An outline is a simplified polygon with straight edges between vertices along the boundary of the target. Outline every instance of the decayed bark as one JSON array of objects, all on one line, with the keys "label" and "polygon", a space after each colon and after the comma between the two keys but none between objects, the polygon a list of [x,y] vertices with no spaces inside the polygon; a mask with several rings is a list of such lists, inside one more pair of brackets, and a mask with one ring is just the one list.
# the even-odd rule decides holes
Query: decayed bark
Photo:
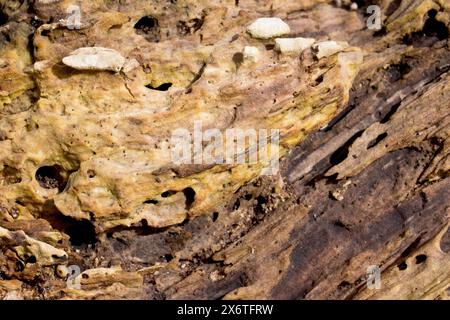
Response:
[{"label": "decayed bark", "polygon": [[[120,5],[110,1],[91,2],[82,8],[86,25],[75,31],[56,21],[65,17],[69,1],[0,2],[5,22],[0,28],[0,230],[0,298],[53,299],[255,299],[449,299],[450,280],[450,240],[449,221],[450,187],[450,49],[449,34],[450,6],[447,0],[391,0],[357,1],[360,9],[351,11],[350,2],[299,0],[291,1],[181,1],[132,2]],[[190,125],[198,116],[214,127],[281,128],[281,170],[277,176],[262,176],[260,166],[173,166],[157,152],[173,128]],[[291,26],[290,36],[349,42],[349,47],[319,60],[311,48],[291,56],[275,52],[273,40],[254,39],[244,31],[257,17],[278,16]],[[111,47],[125,57],[119,72],[71,69],[60,61],[78,47]],[[368,30],[366,7],[371,4],[381,6],[382,30]],[[375,266],[381,269],[381,289],[367,288],[367,268]],[[259,47],[263,56],[257,61],[246,61],[240,52],[248,45]],[[169,81],[175,88],[157,95],[147,92]],[[78,266],[83,273],[68,287],[70,267]],[[57,173],[46,178],[35,172],[45,164]]]}]

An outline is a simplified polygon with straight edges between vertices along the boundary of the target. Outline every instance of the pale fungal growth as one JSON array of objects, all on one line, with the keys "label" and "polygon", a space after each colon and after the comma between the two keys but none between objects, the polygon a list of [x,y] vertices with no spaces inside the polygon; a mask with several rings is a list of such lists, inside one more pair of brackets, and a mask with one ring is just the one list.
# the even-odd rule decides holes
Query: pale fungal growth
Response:
[{"label": "pale fungal growth", "polygon": [[99,47],[83,47],[71,52],[69,56],[63,58],[62,62],[66,65],[75,69],[80,70],[107,70],[117,72],[121,70],[125,63],[125,59],[120,53],[115,50],[107,48]]},{"label": "pale fungal growth", "polygon": [[42,72],[43,71],[47,68],[50,67],[51,64],[49,60],[41,60],[43,61],[38,61],[34,63],[33,67],[34,71],[38,72]]},{"label": "pale fungal growth", "polygon": [[322,57],[326,57],[334,54],[341,51],[349,46],[347,42],[327,41],[322,41],[314,44],[312,46],[313,51],[317,59],[321,59]]},{"label": "pale fungal growth", "polygon": [[356,10],[358,9],[358,4],[354,2],[352,2],[350,6],[350,9],[355,11]]},{"label": "pale fungal growth", "polygon": [[315,42],[315,38],[306,38],[299,37],[295,38],[279,38],[275,39],[275,49],[280,52],[285,54],[294,53],[299,53],[308,48]]},{"label": "pale fungal growth", "polygon": [[258,61],[260,56],[260,52],[258,48],[253,46],[245,46],[243,51],[243,55],[244,59],[248,61],[256,62]]},{"label": "pale fungal growth", "polygon": [[268,39],[277,37],[288,34],[290,33],[290,29],[289,25],[279,18],[273,17],[269,18],[260,18],[254,21],[247,29],[247,31],[252,37],[262,39]]},{"label": "pale fungal growth", "polygon": [[62,278],[66,278],[68,276],[69,272],[69,271],[66,265],[58,265],[56,268],[56,272],[58,276]]}]

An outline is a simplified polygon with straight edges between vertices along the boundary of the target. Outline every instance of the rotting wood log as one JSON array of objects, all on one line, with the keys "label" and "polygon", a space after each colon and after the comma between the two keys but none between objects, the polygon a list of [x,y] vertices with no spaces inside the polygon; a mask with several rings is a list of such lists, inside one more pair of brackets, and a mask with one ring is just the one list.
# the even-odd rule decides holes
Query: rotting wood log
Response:
[{"label": "rotting wood log", "polygon": [[[446,0],[411,0],[333,1],[329,0],[227,1],[84,1],[79,6],[68,0],[0,1],[0,299],[449,299],[450,295],[450,3]],[[267,157],[260,161],[214,163],[193,153],[191,163],[174,162],[173,133],[187,131],[195,139],[195,127],[200,123],[202,133],[209,129],[221,138],[229,128],[266,132],[263,152],[276,151],[276,158]],[[263,151],[246,148],[243,155],[246,161]],[[373,288],[371,269],[379,272],[380,287]],[[212,144],[212,139],[200,141],[202,151]],[[228,160],[225,147],[214,154]],[[279,162],[279,170],[272,170],[273,161]],[[372,25],[379,18],[379,28]]]}]

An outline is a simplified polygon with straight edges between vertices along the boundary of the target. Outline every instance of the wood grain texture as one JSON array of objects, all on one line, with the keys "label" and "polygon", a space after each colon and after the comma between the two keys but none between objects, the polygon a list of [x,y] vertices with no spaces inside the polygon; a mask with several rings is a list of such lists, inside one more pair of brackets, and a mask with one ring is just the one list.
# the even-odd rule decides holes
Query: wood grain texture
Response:
[{"label": "wood grain texture", "polygon": [[[42,2],[0,1],[0,9],[7,18],[0,27],[0,298],[11,299],[450,299],[450,3],[445,0],[387,0],[357,1],[359,10],[350,10],[351,1],[342,1],[340,7],[333,1],[318,0],[284,1],[156,1],[151,6],[145,1],[93,1],[81,8],[87,25],[82,30],[70,30],[53,22],[65,18],[68,1]],[[279,175],[262,177],[255,168],[237,166],[233,169],[207,165],[174,166],[154,152],[151,170],[141,169],[128,158],[120,172],[112,170],[119,161],[116,152],[122,147],[139,162],[143,143],[140,134],[151,134],[162,140],[181,123],[189,123],[203,110],[212,110],[212,124],[224,129],[233,125],[261,128],[281,126],[284,131]],[[285,56],[274,51],[274,40],[253,40],[244,30],[257,17],[278,16],[290,26],[290,37],[309,37],[321,40],[347,41],[350,47],[331,57],[316,59],[310,48],[297,55]],[[138,61],[140,70],[126,74],[101,73],[96,75],[70,70],[59,61],[75,48],[95,45],[113,48]],[[147,224],[134,209],[150,200],[182,209],[182,220],[166,219],[163,226]],[[58,159],[64,188],[45,191],[32,176],[43,160]],[[247,45],[258,46],[264,57],[255,64],[247,64],[233,55]],[[382,30],[367,29],[367,6],[376,4],[381,8]],[[368,267],[380,268],[381,288],[368,289]],[[147,91],[170,80],[176,90],[149,98]],[[78,287],[68,287],[69,266],[80,267]],[[90,192],[96,187],[111,186],[113,196],[95,198]],[[141,17],[151,17],[153,28],[135,30],[134,25]],[[337,56],[358,53],[363,57],[345,65]],[[196,199],[187,206],[187,195],[180,190],[189,187],[196,189]],[[116,122],[106,119],[101,130],[99,119],[110,114],[121,115]],[[170,201],[159,195],[166,190],[180,191]],[[107,138],[108,129],[117,125],[118,137]],[[45,71],[32,70],[35,61],[48,61],[37,66]],[[107,92],[100,87],[107,84],[115,89]],[[74,134],[77,147],[69,145]],[[92,165],[98,176],[90,177]]]}]

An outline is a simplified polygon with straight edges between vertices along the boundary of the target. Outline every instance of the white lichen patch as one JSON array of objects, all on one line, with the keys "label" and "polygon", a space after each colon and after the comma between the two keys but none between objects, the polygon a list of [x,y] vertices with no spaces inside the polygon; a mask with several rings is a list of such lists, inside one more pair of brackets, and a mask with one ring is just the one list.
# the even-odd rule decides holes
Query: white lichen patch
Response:
[{"label": "white lichen patch", "polygon": [[121,70],[125,63],[125,59],[120,53],[115,50],[109,48],[97,47],[83,47],[85,48],[80,48],[70,53],[70,55],[66,57],[62,60],[64,64],[75,69],[80,70],[107,70],[117,72]]},{"label": "white lichen patch", "polygon": [[260,52],[258,48],[253,46],[245,46],[243,52],[243,54],[244,60],[253,62],[257,62],[259,60],[260,56]]},{"label": "white lichen patch", "polygon": [[247,31],[252,37],[262,39],[268,39],[277,37],[288,34],[290,33],[290,29],[289,25],[279,18],[273,17],[268,18],[260,18],[254,21],[247,29]]},{"label": "white lichen patch", "polygon": [[334,54],[343,50],[348,47],[348,43],[347,42],[327,41],[322,41],[314,44],[312,46],[313,51],[317,59],[321,59],[322,57],[326,57]]},{"label": "white lichen patch", "polygon": [[315,42],[315,38],[306,38],[298,37],[296,38],[279,38],[275,39],[275,49],[283,54],[300,53],[304,50],[310,47]]}]

